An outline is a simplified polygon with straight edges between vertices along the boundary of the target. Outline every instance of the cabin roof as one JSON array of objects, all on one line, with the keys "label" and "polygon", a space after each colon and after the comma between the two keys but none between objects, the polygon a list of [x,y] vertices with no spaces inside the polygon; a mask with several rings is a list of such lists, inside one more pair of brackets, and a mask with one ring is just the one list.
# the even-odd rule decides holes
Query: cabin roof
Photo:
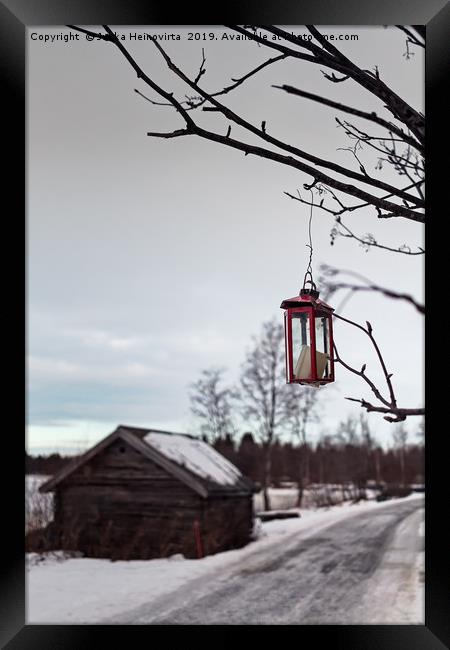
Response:
[{"label": "cabin roof", "polygon": [[175,433],[154,429],[133,427],[126,425],[119,425],[114,431],[81,456],[75,459],[40,487],[38,491],[45,492],[52,491],[64,480],[119,438],[127,443],[205,498],[211,496],[240,496],[249,495],[255,491],[254,483],[246,477],[228,460],[208,444],[190,434]]}]

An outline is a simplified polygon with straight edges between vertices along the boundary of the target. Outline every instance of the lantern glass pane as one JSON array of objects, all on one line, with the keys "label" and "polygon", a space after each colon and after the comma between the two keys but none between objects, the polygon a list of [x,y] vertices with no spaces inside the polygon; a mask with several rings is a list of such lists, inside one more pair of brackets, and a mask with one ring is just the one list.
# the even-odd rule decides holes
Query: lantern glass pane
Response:
[{"label": "lantern glass pane", "polygon": [[311,378],[311,350],[310,327],[310,320],[308,312],[292,313],[292,350],[293,372],[295,379],[307,379]]},{"label": "lantern glass pane", "polygon": [[330,337],[329,320],[327,316],[323,316],[316,314],[315,319],[316,361],[317,377],[320,379],[330,377],[330,365],[329,361],[330,347]]}]

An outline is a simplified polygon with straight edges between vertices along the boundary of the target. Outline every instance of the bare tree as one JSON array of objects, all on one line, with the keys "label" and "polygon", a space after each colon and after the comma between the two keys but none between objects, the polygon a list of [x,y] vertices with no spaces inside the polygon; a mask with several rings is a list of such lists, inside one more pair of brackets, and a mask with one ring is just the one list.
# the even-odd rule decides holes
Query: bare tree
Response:
[{"label": "bare tree", "polygon": [[363,413],[360,413],[359,419],[351,415],[345,421],[340,423],[337,434],[337,438],[343,446],[344,456],[344,463],[346,479],[356,485],[357,489],[357,499],[364,499],[367,497],[366,490],[367,482],[370,475],[373,452],[375,445],[375,440],[371,432],[367,416]]},{"label": "bare tree", "polygon": [[[333,503],[332,493],[328,483],[331,480],[336,482],[340,480],[343,483],[342,467],[336,466],[335,459],[337,448],[335,438],[332,434],[322,431],[319,436],[314,455],[317,461],[317,475],[319,486],[313,490],[313,500],[317,506],[331,506]],[[342,497],[345,501],[345,492],[342,488]]]},{"label": "bare tree", "polygon": [[307,435],[309,424],[319,418],[317,414],[319,403],[318,398],[320,393],[316,388],[310,387],[303,387],[298,399],[293,402],[288,404],[290,410],[289,414],[292,424],[292,433],[301,442],[301,449],[299,466],[297,484],[298,488],[297,499],[297,507],[301,507],[303,496],[305,486],[309,483],[310,478],[309,455],[310,450]]},{"label": "bare tree", "polygon": [[340,448],[339,461],[339,473],[341,477],[342,496],[344,500],[355,497],[353,487],[357,482],[357,478],[356,473],[360,472],[359,453],[357,457],[355,452],[360,442],[358,431],[358,419],[351,413],[347,418],[339,423],[336,433],[335,438],[337,444]]},{"label": "bare tree", "polygon": [[[424,254],[423,248],[412,250],[408,245],[388,246],[381,243],[371,234],[356,234],[342,219],[363,209],[369,209],[377,219],[405,219],[419,223],[425,223],[424,176],[425,116],[409,104],[383,80],[376,65],[373,70],[364,69],[345,55],[314,26],[306,25],[311,39],[300,39],[289,32],[274,26],[225,25],[231,32],[253,42],[262,53],[275,51],[276,55],[264,59],[256,67],[242,75],[231,77],[233,82],[218,89],[206,89],[204,85],[207,69],[204,49],[197,74],[188,76],[155,39],[150,39],[150,44],[157,49],[173,80],[181,81],[186,87],[185,94],[177,97],[157,83],[151,73],[144,70],[109,26],[104,25],[101,32],[68,25],[73,29],[110,43],[117,49],[136,74],[139,81],[154,94],[150,97],[137,87],[135,92],[153,105],[171,109],[185,125],[168,132],[147,132],[148,137],[175,138],[193,135],[209,141],[295,169],[302,174],[303,188],[310,191],[311,197],[304,198],[299,190],[285,193],[290,198],[318,209],[334,218],[331,244],[339,236],[353,239],[368,250],[376,247],[396,253],[414,256]],[[331,84],[356,85],[373,97],[373,110],[369,111],[283,83],[273,86],[276,92],[281,91],[300,99],[320,104],[330,109],[349,146],[342,147],[346,155],[350,155],[351,164],[345,165],[319,156],[296,145],[291,137],[282,140],[271,134],[265,119],[256,124],[226,105],[223,98],[267,67],[280,64],[286,61],[295,62],[302,67],[306,64],[319,71]],[[398,406],[391,380],[369,324],[367,328],[343,318],[350,325],[358,327],[367,333],[380,358],[389,394],[387,399],[363,371],[352,368],[341,359],[335,349],[337,361],[368,384],[376,397],[378,404],[372,404],[363,399],[353,399],[369,412],[381,412],[389,422],[398,422],[410,416],[423,414],[424,410]],[[412,48],[424,48],[424,30],[419,26],[397,26],[399,35],[406,40],[406,51],[402,54],[409,59],[413,54]],[[203,128],[199,114],[205,111],[215,114],[218,120],[213,129]],[[386,166],[395,171],[397,182],[386,182],[383,170]],[[395,295],[391,291],[390,297],[411,301],[420,312],[423,308],[407,296]],[[365,290],[388,292],[372,283]],[[239,137],[231,137],[232,129],[236,129]]]},{"label": "bare tree", "polygon": [[201,432],[209,442],[214,443],[221,438],[235,433],[236,429],[232,416],[233,402],[236,397],[236,392],[231,388],[221,386],[225,368],[210,368],[202,371],[201,376],[197,381],[191,384],[189,396],[191,404],[191,411],[201,422]]},{"label": "bare tree", "polygon": [[[365,459],[365,464],[362,489],[364,492],[364,497],[366,497],[366,492],[365,492],[368,480],[371,475],[372,466],[375,465],[375,472],[376,474],[376,459],[375,461],[376,441],[372,434],[367,416],[363,413],[360,413],[360,427],[361,443],[363,447]],[[372,464],[373,459],[375,462]]]},{"label": "bare tree", "polygon": [[374,450],[375,477],[376,485],[378,487],[382,486],[383,478],[381,468],[381,459],[383,454],[383,450],[380,446],[376,446]]},{"label": "bare tree", "polygon": [[359,424],[361,432],[361,441],[364,447],[366,459],[365,468],[366,482],[370,475],[371,465],[372,456],[375,445],[375,440],[370,429],[369,421],[364,413],[360,413],[359,418]]},{"label": "bare tree", "polygon": [[394,445],[397,450],[400,466],[401,486],[403,487],[405,484],[405,452],[408,436],[408,431],[403,423],[399,423],[395,428],[393,432],[393,437]]},{"label": "bare tree", "polygon": [[263,490],[264,508],[270,511],[270,502],[268,490],[271,480],[272,447],[278,432],[283,424],[288,425],[296,402],[299,397],[298,386],[285,384],[284,337],[283,327],[273,319],[263,324],[261,334],[257,337],[253,337],[253,347],[248,351],[242,367],[240,396],[242,413],[244,417],[257,425],[259,437],[264,449]]},{"label": "bare tree", "polygon": [[425,419],[423,416],[420,423],[416,434],[420,441],[420,444],[424,445],[425,443]]}]

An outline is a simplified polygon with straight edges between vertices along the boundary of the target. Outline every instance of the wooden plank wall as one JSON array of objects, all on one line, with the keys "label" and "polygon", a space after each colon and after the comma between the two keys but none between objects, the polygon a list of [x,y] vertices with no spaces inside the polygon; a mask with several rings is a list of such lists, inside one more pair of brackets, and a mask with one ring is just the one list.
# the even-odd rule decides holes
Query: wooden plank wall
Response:
[{"label": "wooden plank wall", "polygon": [[250,541],[253,527],[253,501],[252,496],[246,497],[227,497],[208,501],[206,505],[203,522],[203,542],[206,554],[210,554],[233,548],[242,547]]},{"label": "wooden plank wall", "polygon": [[252,525],[252,500],[250,496],[245,498],[225,497],[207,500],[121,440],[117,440],[109,447],[80,468],[59,485],[55,500],[55,525],[59,532],[63,547],[81,550],[91,557],[110,557],[118,559],[161,557],[181,552],[187,557],[198,557],[193,522],[199,522],[205,555],[248,543]]}]

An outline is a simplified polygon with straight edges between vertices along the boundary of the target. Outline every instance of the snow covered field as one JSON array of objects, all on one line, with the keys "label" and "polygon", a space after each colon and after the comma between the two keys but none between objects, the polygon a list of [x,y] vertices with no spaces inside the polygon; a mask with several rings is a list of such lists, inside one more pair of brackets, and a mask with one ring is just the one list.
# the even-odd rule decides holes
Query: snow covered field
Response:
[{"label": "snow covered field", "polygon": [[[65,558],[61,552],[42,556],[27,554],[27,623],[47,623],[52,624],[65,623],[86,624],[99,623],[106,619],[113,619],[128,610],[152,603],[162,596],[172,593],[198,579],[203,578],[213,585],[229,572],[260,555],[273,558],[280,554],[280,548],[284,548],[301,534],[303,538],[311,537],[336,522],[351,518],[365,512],[394,508],[399,504],[414,500],[423,501],[423,495],[413,494],[406,498],[385,502],[367,501],[352,505],[348,503],[315,510],[301,510],[301,518],[271,521],[260,525],[257,539],[246,547],[197,560],[188,560],[179,555],[164,559],[141,561],[112,561],[86,558]],[[418,578],[414,608],[421,608],[423,601]],[[421,612],[416,612],[419,620]]]},{"label": "snow covered field", "polygon": [[[302,501],[302,509],[307,508],[313,508],[317,506],[323,506],[327,504],[340,504],[343,500],[342,486],[338,485],[320,485],[304,489]],[[268,488],[269,496],[272,510],[281,510],[295,508],[297,501],[297,488],[293,487],[287,487],[285,488]],[[254,495],[254,506],[256,512],[264,510],[262,491]],[[380,492],[370,489],[366,489],[366,495],[368,499],[374,498]],[[357,490],[353,487],[351,492],[347,490],[347,500],[352,492],[356,497]]]}]

